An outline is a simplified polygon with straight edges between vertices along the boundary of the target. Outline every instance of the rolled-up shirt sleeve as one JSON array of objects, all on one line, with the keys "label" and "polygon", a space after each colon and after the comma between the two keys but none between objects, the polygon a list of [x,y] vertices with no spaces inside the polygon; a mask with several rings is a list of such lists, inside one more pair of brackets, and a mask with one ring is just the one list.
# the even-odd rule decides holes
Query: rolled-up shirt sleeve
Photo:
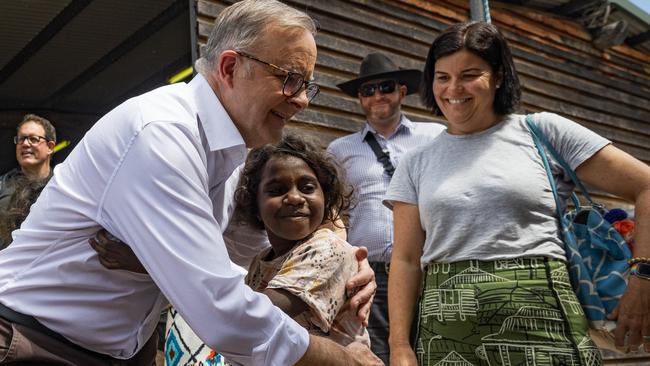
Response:
[{"label": "rolled-up shirt sleeve", "polygon": [[134,136],[127,152],[111,178],[103,197],[98,213],[102,226],[129,244],[158,287],[201,339],[210,347],[222,353],[233,362],[248,365],[290,365],[296,363],[307,349],[309,337],[306,331],[272,304],[266,296],[254,292],[244,284],[243,275],[232,267],[219,225],[213,215],[212,203],[208,195],[208,179],[204,156],[195,136],[183,126],[172,123],[150,123]]}]

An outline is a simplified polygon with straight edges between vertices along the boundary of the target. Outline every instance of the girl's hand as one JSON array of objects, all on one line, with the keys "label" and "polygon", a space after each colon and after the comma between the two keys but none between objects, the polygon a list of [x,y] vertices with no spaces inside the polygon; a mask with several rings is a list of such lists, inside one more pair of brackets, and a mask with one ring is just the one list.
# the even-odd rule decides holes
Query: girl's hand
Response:
[{"label": "girl's hand", "polygon": [[98,253],[99,260],[102,265],[109,269],[120,269],[143,274],[147,274],[147,272],[130,247],[103,229],[96,234],[95,238],[89,239],[90,246]]},{"label": "girl's hand", "polygon": [[650,281],[639,278],[635,276],[630,276],[627,288],[618,305],[608,317],[611,320],[616,320],[617,324],[614,332],[616,348],[624,352],[632,351],[636,352],[641,344],[643,344],[646,352],[650,351]]},{"label": "girl's hand", "polygon": [[406,344],[407,345],[393,346],[390,347],[390,362],[391,366],[418,366],[418,362],[415,354],[413,350],[410,345]]},{"label": "girl's hand", "polygon": [[368,319],[373,299],[377,288],[374,272],[370,267],[367,260],[368,250],[364,247],[358,247],[355,253],[359,266],[359,272],[350,279],[346,285],[348,291],[356,292],[349,301],[350,309],[357,314],[357,318],[361,322],[363,326],[368,326]]}]

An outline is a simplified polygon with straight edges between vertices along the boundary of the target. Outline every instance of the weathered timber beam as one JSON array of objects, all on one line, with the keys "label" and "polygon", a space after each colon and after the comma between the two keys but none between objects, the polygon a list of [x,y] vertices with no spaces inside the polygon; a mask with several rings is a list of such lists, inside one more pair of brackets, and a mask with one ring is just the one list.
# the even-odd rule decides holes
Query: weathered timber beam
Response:
[{"label": "weathered timber beam", "polygon": [[632,47],[636,46],[649,40],[650,38],[650,30],[646,30],[648,31],[643,32],[631,37],[628,37],[625,42],[628,45]]}]

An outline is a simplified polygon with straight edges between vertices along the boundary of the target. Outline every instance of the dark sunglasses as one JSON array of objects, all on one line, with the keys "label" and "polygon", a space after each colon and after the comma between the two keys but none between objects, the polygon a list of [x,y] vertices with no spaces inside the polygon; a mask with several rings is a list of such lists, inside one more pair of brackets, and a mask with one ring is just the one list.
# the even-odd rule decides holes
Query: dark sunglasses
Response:
[{"label": "dark sunglasses", "polygon": [[396,88],[397,84],[395,80],[386,80],[378,83],[370,84],[365,84],[360,87],[359,90],[360,95],[364,97],[370,97],[374,95],[377,89],[382,94],[389,94],[394,92]]}]

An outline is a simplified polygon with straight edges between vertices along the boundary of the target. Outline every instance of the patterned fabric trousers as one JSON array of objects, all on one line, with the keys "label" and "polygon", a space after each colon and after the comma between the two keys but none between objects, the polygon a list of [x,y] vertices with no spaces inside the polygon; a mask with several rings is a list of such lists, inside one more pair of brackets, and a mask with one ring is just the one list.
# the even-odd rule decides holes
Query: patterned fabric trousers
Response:
[{"label": "patterned fabric trousers", "polygon": [[472,260],[452,263],[432,263],[427,266],[423,280],[423,288],[419,304],[418,332],[415,345],[419,363],[424,366],[443,365],[467,366],[472,365],[570,365],[596,366],[602,364],[601,353],[588,335],[587,320],[569,282],[566,264],[561,261],[543,258],[520,258],[507,260],[485,261]]}]

